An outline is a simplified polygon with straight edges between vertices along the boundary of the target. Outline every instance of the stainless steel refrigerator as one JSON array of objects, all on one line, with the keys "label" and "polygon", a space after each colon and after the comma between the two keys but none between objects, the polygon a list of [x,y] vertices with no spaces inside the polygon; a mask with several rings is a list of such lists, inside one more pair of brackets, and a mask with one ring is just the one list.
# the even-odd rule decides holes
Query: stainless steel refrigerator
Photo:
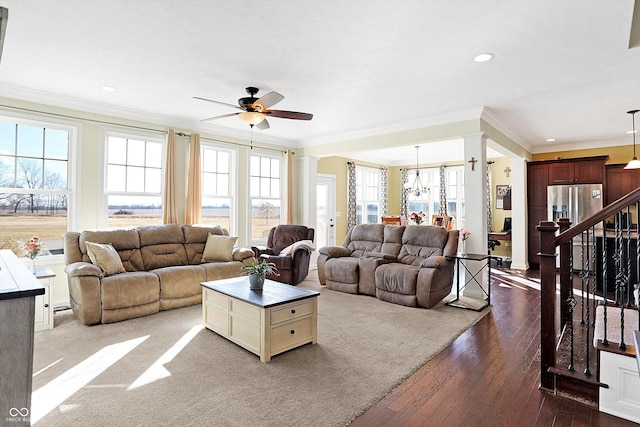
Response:
[{"label": "stainless steel refrigerator", "polygon": [[[578,223],[603,208],[602,184],[577,184],[573,185],[555,185],[547,187],[548,220],[556,222],[561,218],[569,218],[572,226]],[[573,238],[573,266],[575,270],[581,270],[581,252],[582,240],[580,235]],[[559,262],[559,257],[557,257],[557,265]]]}]

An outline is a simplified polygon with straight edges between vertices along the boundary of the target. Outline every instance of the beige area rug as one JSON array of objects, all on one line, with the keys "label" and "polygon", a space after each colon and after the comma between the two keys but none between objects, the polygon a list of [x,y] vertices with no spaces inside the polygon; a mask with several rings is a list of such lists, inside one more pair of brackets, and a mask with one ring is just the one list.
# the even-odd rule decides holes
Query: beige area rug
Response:
[{"label": "beige area rug", "polygon": [[55,315],[55,329],[35,333],[32,421],[36,426],[149,426],[168,425],[221,426],[343,426],[381,398],[488,312],[488,308],[481,313],[440,305],[432,309],[416,309],[387,303],[368,296],[341,293],[321,287],[314,270],[300,286],[319,291],[318,344],[304,346],[276,356],[267,364],[261,363],[258,357],[201,326],[201,306],[193,306],[117,323],[88,327],[80,325],[68,310]]}]

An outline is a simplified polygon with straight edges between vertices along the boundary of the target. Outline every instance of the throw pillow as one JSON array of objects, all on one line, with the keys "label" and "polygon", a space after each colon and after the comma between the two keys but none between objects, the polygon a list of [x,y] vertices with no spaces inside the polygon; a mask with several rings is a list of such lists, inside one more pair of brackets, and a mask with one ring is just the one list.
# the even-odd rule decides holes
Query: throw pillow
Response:
[{"label": "throw pillow", "polygon": [[102,244],[90,242],[85,242],[87,253],[93,264],[101,268],[105,276],[107,276],[126,272],[121,260],[117,252],[111,244]]},{"label": "throw pillow", "polygon": [[238,237],[223,236],[209,233],[202,257],[202,262],[223,261],[232,261],[233,249]]}]

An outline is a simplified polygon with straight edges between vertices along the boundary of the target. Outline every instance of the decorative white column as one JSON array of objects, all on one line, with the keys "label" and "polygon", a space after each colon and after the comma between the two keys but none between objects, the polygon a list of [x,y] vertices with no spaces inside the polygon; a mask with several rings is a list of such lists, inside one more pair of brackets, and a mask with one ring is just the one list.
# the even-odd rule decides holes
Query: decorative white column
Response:
[{"label": "decorative white column", "polygon": [[511,269],[525,270],[529,268],[528,261],[528,242],[527,219],[527,206],[526,202],[527,194],[527,188],[526,159],[522,158],[511,158],[512,190],[512,260]]},{"label": "decorative white column", "polygon": [[[466,253],[487,254],[488,249],[487,210],[486,142],[488,135],[483,132],[464,135],[464,175],[465,218],[464,227],[472,234],[466,242]],[[463,295],[475,298],[482,298],[486,297],[475,281],[471,280],[464,289]],[[467,268],[471,274],[475,274],[484,266],[483,262],[467,262]],[[486,272],[477,276],[483,287],[488,290],[488,275]],[[460,281],[462,285],[465,278],[461,276]]]}]

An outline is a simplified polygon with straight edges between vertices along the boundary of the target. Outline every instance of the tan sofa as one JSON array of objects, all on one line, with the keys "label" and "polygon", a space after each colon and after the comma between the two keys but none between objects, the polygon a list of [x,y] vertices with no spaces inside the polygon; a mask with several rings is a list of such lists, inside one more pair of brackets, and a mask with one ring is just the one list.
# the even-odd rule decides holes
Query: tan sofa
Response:
[{"label": "tan sofa", "polygon": [[[253,262],[253,252],[249,249],[234,248],[229,255],[229,261],[210,262],[202,263],[203,253],[209,235],[229,236],[227,230],[218,226],[209,227],[169,224],[154,226],[145,226],[129,229],[117,229],[76,232],[67,232],[64,237],[65,260],[71,306],[76,317],[83,324],[109,323],[156,313],[163,310],[201,303],[202,293],[200,282],[240,276],[242,264]],[[122,262],[124,272],[107,275],[103,269],[92,263],[87,251],[86,242],[112,245]]]},{"label": "tan sofa", "polygon": [[456,253],[459,234],[458,230],[448,230],[444,227],[415,225],[402,226],[377,224],[365,224],[352,227],[346,235],[342,246],[328,246],[320,249],[317,264],[320,283],[330,289],[357,294],[373,295],[382,300],[407,306],[431,308],[436,305],[451,292],[454,274],[454,262],[445,258]]}]

